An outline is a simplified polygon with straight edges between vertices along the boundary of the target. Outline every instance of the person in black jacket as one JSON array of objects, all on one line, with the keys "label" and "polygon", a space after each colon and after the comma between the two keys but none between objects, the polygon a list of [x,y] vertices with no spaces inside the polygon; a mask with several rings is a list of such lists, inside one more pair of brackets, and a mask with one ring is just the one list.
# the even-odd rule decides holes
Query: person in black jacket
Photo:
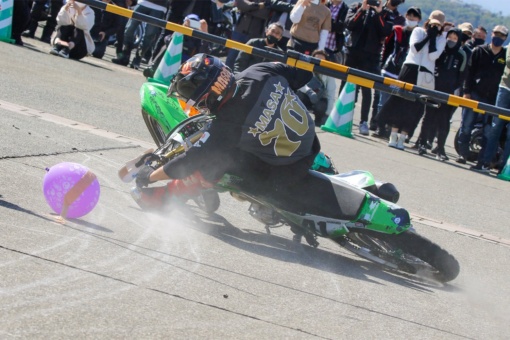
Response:
[{"label": "person in black jacket", "polygon": [[[282,37],[283,33],[283,27],[278,23],[276,22],[269,25],[265,33],[265,37],[263,38],[250,39],[246,44],[247,45],[262,49],[267,48],[265,47],[275,49],[281,51],[277,44]],[[237,57],[235,61],[233,69],[234,73],[238,73],[245,70],[245,69],[254,64],[266,61],[264,58],[256,56],[252,54],[244,52],[240,52]]]},{"label": "person in black jacket", "polygon": [[[498,25],[493,29],[491,44],[477,46],[473,51],[471,61],[463,88],[465,98],[474,100],[494,105],[496,100],[497,94],[506,63],[505,58],[506,52],[506,48],[502,46],[508,36],[509,31],[505,26]],[[469,108],[464,108],[462,112],[462,121],[458,140],[459,144],[459,156],[455,161],[465,165],[469,149],[471,133],[477,118],[478,114]],[[485,136],[482,139],[482,148],[485,141]]]},{"label": "person in black jacket", "polygon": [[[95,24],[91,30],[90,33],[95,43],[95,49],[92,55],[96,58],[100,59],[104,56],[109,40],[110,36],[114,35],[118,30],[121,23],[120,16],[97,8],[92,7],[95,14]],[[111,0],[102,0],[111,4]]]},{"label": "person in black jacket", "polygon": [[[460,29],[454,28],[447,32],[447,40],[445,50],[436,61],[435,78],[435,90],[451,94],[461,87],[464,80],[468,62],[467,56],[462,48],[462,33]],[[426,146],[427,142],[432,140],[437,133],[437,159],[443,161],[448,161],[445,151],[445,144],[450,128],[450,120],[457,107],[442,104],[439,108],[426,107],[426,112],[423,121],[420,136],[417,143],[419,146],[419,154],[423,155],[427,153]]]},{"label": "person in black jacket", "polygon": [[344,33],[345,29],[345,22],[346,18],[349,8],[343,0],[330,0],[326,6],[330,9],[331,13],[331,30],[328,36],[325,48],[325,50],[328,54],[328,60],[334,62],[343,62],[343,60],[339,60],[336,55],[339,52],[343,51],[344,46],[345,42],[345,37]]},{"label": "person in black jacket", "polygon": [[283,34],[282,38],[278,41],[278,47],[284,51],[286,51],[288,42],[291,36],[290,31],[293,23],[290,19],[290,13],[294,7],[298,0],[272,0],[267,4],[271,11],[271,16],[269,20],[268,25],[276,22],[282,25],[283,29]]},{"label": "person in black jacket", "polygon": [[[381,1],[379,7],[369,6],[367,0],[350,6],[346,21],[347,28],[351,31],[351,44],[348,46],[345,65],[354,68],[364,71],[376,74],[380,74],[380,61],[384,38],[392,32],[393,24],[390,20],[392,13],[388,10],[383,8],[383,2]],[[370,88],[362,87],[361,91],[362,93],[361,118],[359,127],[361,135],[369,135],[369,129],[367,123],[372,100],[372,92]],[[343,87],[342,85],[340,93]]]}]

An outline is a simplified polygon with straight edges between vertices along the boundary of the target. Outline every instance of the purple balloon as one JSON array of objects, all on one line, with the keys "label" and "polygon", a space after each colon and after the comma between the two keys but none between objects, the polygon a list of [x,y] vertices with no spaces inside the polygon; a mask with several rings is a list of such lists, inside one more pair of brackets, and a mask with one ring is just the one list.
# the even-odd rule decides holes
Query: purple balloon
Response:
[{"label": "purple balloon", "polygon": [[58,214],[62,215],[62,211],[64,206],[64,199],[69,191],[88,173],[89,179],[93,179],[88,185],[82,188],[78,186],[68,195],[71,196],[74,194],[79,195],[69,206],[65,218],[78,218],[83,216],[92,211],[98,202],[100,194],[100,187],[97,178],[91,173],[87,167],[76,163],[64,162],[55,165],[49,169],[44,178],[43,183],[43,192],[46,200],[50,207]]}]

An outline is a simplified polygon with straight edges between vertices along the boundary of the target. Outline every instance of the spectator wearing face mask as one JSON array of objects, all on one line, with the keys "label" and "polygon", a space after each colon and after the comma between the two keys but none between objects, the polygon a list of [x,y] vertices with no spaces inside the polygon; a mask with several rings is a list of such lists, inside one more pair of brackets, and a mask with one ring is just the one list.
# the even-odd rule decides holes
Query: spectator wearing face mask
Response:
[{"label": "spectator wearing face mask", "polygon": [[[484,137],[487,142],[482,144],[482,148],[480,152],[477,164],[470,169],[484,173],[489,173],[492,161],[497,152],[501,135],[505,126],[507,127],[507,131],[506,140],[503,153],[501,160],[502,164],[499,164],[499,171],[500,173],[510,154],[510,126],[508,126],[508,121],[497,117],[492,117],[492,123],[484,132]],[[504,71],[499,84],[498,91],[495,104],[496,106],[508,109],[510,108],[510,49],[506,46]],[[499,26],[496,31],[508,34],[508,30],[503,26]]]},{"label": "spectator wearing face mask", "polygon": [[[446,40],[442,33],[443,26],[445,22],[445,16],[443,12],[435,9],[430,15],[423,28],[421,27],[415,28],[412,32],[410,40],[410,49],[399,76],[399,80],[405,82],[422,86],[427,85],[418,83],[418,78],[419,72],[423,72],[427,74],[424,81],[429,80],[433,83],[434,77],[435,61],[439,58],[445,48]],[[414,131],[418,122],[417,115],[421,116],[424,109],[423,105],[419,102],[411,102],[398,96],[391,96],[382,108],[380,114],[382,119],[391,125],[392,129],[388,146],[404,150],[404,144],[410,131]],[[427,86],[434,86],[430,82]]]},{"label": "spectator wearing face mask", "polygon": [[[406,13],[404,26],[399,25],[395,25],[392,32],[385,40],[382,57],[383,59],[383,65],[381,73],[384,77],[395,79],[398,79],[401,70],[409,50],[409,43],[412,31],[417,27],[422,18],[421,9],[417,7],[410,7]],[[387,138],[388,134],[386,132],[386,122],[377,114],[375,121],[377,125],[377,130],[371,135],[375,137]],[[389,93],[381,91],[378,103],[378,113],[382,107],[391,96]]]},{"label": "spectator wearing face mask", "polygon": [[[463,88],[465,98],[493,105],[495,104],[500,82],[502,77],[506,62],[505,61],[506,49],[502,46],[508,36],[509,31],[504,25],[497,25],[492,32],[490,44],[477,46],[473,51],[471,61]],[[462,121],[458,140],[459,152],[459,156],[456,160],[458,163],[465,164],[469,151],[469,147],[471,136],[471,132],[477,119],[478,115],[472,108],[464,108],[462,112]],[[485,135],[482,139],[482,149],[479,155],[479,160],[483,155],[483,147],[485,143]],[[488,117],[484,115],[484,124],[489,123],[486,121]]]},{"label": "spectator wearing face mask", "polygon": [[[247,45],[262,49],[270,48],[282,51],[278,46],[278,41],[282,38],[283,32],[283,27],[278,23],[273,23],[268,26],[265,32],[265,37],[263,38],[250,39],[246,44]],[[243,71],[250,66],[261,62],[268,61],[261,57],[256,56],[250,53],[244,52],[240,52],[237,57],[235,61],[233,69],[234,73],[238,73]]]},{"label": "spectator wearing face mask", "polygon": [[477,46],[478,46],[482,45],[486,43],[487,35],[488,33],[485,27],[481,26],[480,26],[475,29],[474,28],[472,39],[465,44],[472,50]]},{"label": "spectator wearing face mask", "polygon": [[[462,85],[467,67],[467,57],[462,48],[462,31],[456,27],[447,32],[446,45],[444,51],[436,62],[435,75],[435,90],[447,93],[452,94]],[[437,159],[443,161],[448,161],[445,150],[445,144],[450,128],[450,121],[456,107],[442,104],[437,108],[427,106],[418,143],[419,147],[419,154],[424,156],[427,152],[426,143],[432,140],[437,134]]]}]

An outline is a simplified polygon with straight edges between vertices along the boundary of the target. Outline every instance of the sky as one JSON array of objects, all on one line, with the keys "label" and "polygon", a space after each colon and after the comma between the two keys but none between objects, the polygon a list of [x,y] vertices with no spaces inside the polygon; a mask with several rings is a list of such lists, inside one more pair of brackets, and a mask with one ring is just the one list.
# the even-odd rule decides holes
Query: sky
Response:
[{"label": "sky", "polygon": [[482,0],[484,1],[476,0],[462,0],[466,3],[475,4],[480,6],[493,12],[499,13],[500,11],[505,15],[510,15],[510,1],[506,0]]}]

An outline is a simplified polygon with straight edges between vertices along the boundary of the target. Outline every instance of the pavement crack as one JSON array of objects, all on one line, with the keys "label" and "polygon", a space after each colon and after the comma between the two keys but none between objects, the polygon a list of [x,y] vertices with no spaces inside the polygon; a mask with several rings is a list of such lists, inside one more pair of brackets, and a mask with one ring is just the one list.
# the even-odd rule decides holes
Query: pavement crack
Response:
[{"label": "pavement crack", "polygon": [[60,152],[44,153],[25,155],[16,155],[0,156],[0,160],[12,159],[33,158],[51,156],[55,156],[67,154],[80,153],[91,152],[110,151],[115,150],[134,149],[141,148],[138,145],[134,146],[110,147],[90,149],[81,150],[76,148],[71,148],[73,150]]}]

